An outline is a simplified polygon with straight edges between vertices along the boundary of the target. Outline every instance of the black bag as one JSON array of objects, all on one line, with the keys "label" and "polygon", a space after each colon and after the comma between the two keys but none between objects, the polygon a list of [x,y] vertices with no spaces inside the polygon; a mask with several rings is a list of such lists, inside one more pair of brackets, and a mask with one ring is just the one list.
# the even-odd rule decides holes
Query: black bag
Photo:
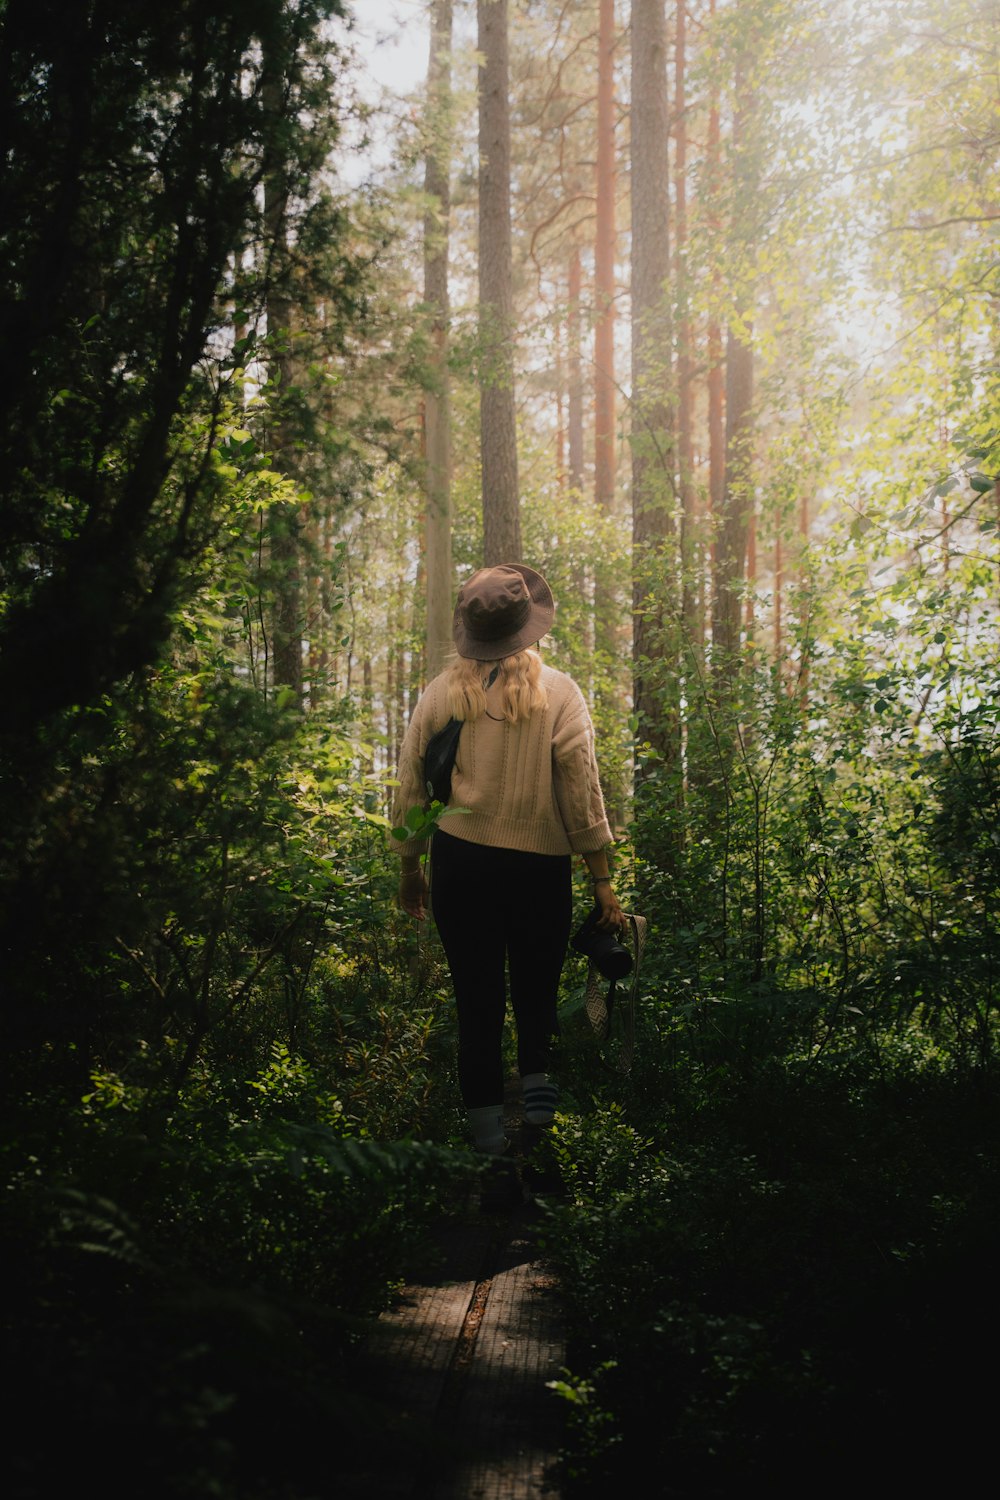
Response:
[{"label": "black bag", "polygon": [[[424,777],[426,790],[430,799],[447,805],[451,794],[451,778],[459,741],[464,721],[453,718],[427,742],[424,760]],[[490,688],[499,674],[500,667],[495,665],[485,686]]]},{"label": "black bag", "polygon": [[447,805],[451,794],[451,778],[463,722],[453,718],[427,742],[424,760],[424,773],[426,789],[430,799]]}]

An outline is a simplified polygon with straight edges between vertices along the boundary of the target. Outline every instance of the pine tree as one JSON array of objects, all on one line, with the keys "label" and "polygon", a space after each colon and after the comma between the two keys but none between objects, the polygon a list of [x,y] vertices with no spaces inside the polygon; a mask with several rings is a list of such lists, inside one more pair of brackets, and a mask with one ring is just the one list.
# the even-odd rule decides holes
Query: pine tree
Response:
[{"label": "pine tree", "polygon": [[673,443],[668,395],[670,378],[668,113],[664,0],[634,0],[631,17],[632,399],[631,412],[632,482],[634,705],[643,739],[648,739],[670,764],[678,759],[677,662],[670,617],[676,613],[678,585],[674,547]]},{"label": "pine tree", "polygon": [[451,88],[452,0],[433,0],[427,91],[428,135],[425,170],[424,265],[424,298],[429,326],[428,379],[424,400],[426,534],[427,673],[432,677],[442,666],[451,642],[452,591],[451,506],[451,410],[448,356],[448,325],[450,310],[448,265],[450,237]]},{"label": "pine tree", "polygon": [[519,560],[522,549],[520,524],[514,376],[514,336],[510,202],[510,122],[507,0],[478,0],[478,40],[483,60],[479,80],[479,228],[478,233],[481,451],[483,530],[483,561],[488,566]]}]

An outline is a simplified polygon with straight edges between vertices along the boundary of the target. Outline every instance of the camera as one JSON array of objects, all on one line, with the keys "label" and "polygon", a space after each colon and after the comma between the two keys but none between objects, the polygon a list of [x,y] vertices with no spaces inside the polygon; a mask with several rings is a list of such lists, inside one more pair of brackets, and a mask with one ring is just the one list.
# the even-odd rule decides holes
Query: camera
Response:
[{"label": "camera", "polygon": [[603,977],[611,981],[622,979],[631,972],[633,961],[630,951],[618,941],[614,932],[599,930],[596,925],[602,911],[600,903],[596,903],[586,919],[571,939],[571,946],[590,960]]}]

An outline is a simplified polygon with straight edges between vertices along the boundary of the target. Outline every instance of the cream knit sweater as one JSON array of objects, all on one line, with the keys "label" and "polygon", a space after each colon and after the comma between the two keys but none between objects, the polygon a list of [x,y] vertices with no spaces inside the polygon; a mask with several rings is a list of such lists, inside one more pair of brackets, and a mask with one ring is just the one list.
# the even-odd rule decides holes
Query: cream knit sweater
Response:
[{"label": "cream knit sweater", "polygon": [[[514,724],[490,715],[499,713],[500,693],[498,684],[487,693],[487,713],[463,725],[452,780],[451,808],[466,808],[470,811],[442,817],[441,827],[450,835],[480,844],[546,854],[587,853],[602,849],[613,841],[600,788],[591,718],[581,692],[570,677],[543,664],[541,681],[547,696],[547,707]],[[403,741],[393,804],[393,824],[399,826],[409,808],[428,802],[422,767],[427,741],[450,720],[446,672],[432,680],[418,702]],[[424,849],[422,844],[410,843],[399,847],[409,853]]]}]

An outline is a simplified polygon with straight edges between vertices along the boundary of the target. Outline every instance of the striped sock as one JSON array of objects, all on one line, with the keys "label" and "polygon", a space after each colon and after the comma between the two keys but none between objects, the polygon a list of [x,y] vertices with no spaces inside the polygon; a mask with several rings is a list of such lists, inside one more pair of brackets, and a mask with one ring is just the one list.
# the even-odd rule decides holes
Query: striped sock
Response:
[{"label": "striped sock", "polygon": [[487,1154],[501,1155],[506,1145],[503,1127],[503,1108],[502,1104],[467,1109],[467,1114],[476,1149]]},{"label": "striped sock", "polygon": [[525,1120],[531,1125],[545,1125],[551,1123],[558,1104],[558,1086],[544,1073],[534,1073],[522,1076],[521,1080]]}]

